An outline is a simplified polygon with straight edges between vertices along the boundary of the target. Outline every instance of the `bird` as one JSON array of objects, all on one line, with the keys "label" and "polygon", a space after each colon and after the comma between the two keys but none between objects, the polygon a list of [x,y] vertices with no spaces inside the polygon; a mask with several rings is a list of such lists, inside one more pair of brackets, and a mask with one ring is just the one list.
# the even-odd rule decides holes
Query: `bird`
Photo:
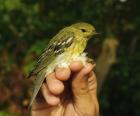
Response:
[{"label": "bird", "polygon": [[84,22],[79,22],[66,27],[60,30],[49,42],[47,46],[39,57],[35,67],[34,68],[29,75],[29,77],[35,76],[34,87],[32,96],[30,102],[29,107],[31,107],[33,102],[35,99],[40,89],[45,78],[47,78],[47,75],[55,70],[56,67],[68,67],[72,61],[77,60],[78,60],[82,61],[83,65],[85,63],[87,59],[86,54],[84,51],[87,45],[89,39],[99,34],[96,31],[94,26],[88,23]]}]

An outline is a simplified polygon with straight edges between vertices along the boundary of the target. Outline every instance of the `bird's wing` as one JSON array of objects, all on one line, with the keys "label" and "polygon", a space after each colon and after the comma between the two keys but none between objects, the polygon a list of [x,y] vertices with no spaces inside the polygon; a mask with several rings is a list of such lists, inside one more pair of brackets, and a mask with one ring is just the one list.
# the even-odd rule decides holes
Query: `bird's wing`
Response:
[{"label": "bird's wing", "polygon": [[42,54],[39,59],[38,63],[36,67],[33,71],[32,74],[36,74],[36,79],[34,84],[35,84],[33,93],[30,103],[29,108],[30,108],[36,96],[37,95],[40,88],[44,80],[46,74],[45,73],[44,68],[45,68],[54,60],[56,56],[64,52],[65,51],[64,47],[65,48],[69,47],[72,43],[74,38],[74,33],[70,32],[61,32],[61,33],[55,36],[50,42],[47,48]]},{"label": "bird's wing", "polygon": [[31,75],[35,75],[45,68],[53,61],[56,56],[64,52],[66,48],[70,46],[72,44],[74,37],[74,33],[72,32],[68,32],[62,31],[60,32],[53,38],[52,39],[49,43],[48,46],[43,52],[39,58],[36,66],[32,72],[31,71]]}]

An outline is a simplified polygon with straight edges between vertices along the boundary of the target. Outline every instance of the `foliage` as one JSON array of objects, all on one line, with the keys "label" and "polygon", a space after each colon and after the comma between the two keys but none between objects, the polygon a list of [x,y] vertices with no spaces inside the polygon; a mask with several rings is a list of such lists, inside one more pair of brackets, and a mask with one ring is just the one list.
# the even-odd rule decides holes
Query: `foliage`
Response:
[{"label": "foliage", "polygon": [[[139,11],[138,11],[140,2],[137,0],[129,1],[131,0],[85,0],[81,1],[77,0],[39,0],[41,1],[33,0],[0,0],[0,51],[1,55],[0,60],[0,110],[5,112],[6,111],[20,115],[25,113],[25,115],[27,111],[26,109],[28,105],[31,92],[31,86],[32,80],[28,80],[25,78],[30,70],[31,70],[34,64],[35,59],[41,52],[46,46],[49,39],[53,37],[57,32],[60,29],[67,25],[77,22],[85,21],[94,24],[97,28],[98,32],[102,33],[102,38],[106,38],[110,36],[114,36],[119,39],[120,45],[118,51],[118,63],[112,67],[110,73],[101,93],[100,97],[101,107],[101,112],[103,116],[115,115],[115,116],[132,114],[130,115],[136,116],[140,115],[139,109],[140,97],[139,91],[140,87],[138,83],[140,82],[140,72],[139,74],[140,67],[138,64],[140,57],[140,32],[139,34],[140,20]],[[99,50],[99,48],[95,49],[92,45],[89,49],[90,51],[93,50],[96,54]]]}]

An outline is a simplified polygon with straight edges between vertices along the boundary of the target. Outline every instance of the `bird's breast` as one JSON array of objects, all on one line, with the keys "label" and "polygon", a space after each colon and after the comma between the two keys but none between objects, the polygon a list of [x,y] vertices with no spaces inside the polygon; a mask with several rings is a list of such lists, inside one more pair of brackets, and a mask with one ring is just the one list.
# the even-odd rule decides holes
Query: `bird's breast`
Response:
[{"label": "bird's breast", "polygon": [[53,72],[53,70],[57,67],[63,67],[67,68],[74,59],[75,59],[82,54],[86,46],[86,42],[82,41],[78,42],[73,42],[72,44],[69,48],[65,49],[63,53],[59,54],[55,59],[50,65],[49,64],[46,72],[48,73]]}]

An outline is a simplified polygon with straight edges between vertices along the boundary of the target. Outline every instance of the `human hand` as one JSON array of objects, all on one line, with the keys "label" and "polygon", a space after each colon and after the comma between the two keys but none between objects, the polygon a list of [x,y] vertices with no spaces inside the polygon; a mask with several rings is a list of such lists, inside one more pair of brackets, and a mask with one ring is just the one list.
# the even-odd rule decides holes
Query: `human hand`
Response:
[{"label": "human hand", "polygon": [[84,67],[80,61],[75,61],[66,69],[67,68],[62,68],[56,69],[56,71],[52,73],[47,76],[46,81],[42,86],[41,88],[41,92],[43,97],[38,97],[34,103],[33,104],[31,114],[32,112],[32,116],[80,116],[98,116],[99,114],[99,109],[98,102],[96,94],[97,85],[96,78],[92,70],[95,65],[89,64],[91,63],[86,63]]}]

